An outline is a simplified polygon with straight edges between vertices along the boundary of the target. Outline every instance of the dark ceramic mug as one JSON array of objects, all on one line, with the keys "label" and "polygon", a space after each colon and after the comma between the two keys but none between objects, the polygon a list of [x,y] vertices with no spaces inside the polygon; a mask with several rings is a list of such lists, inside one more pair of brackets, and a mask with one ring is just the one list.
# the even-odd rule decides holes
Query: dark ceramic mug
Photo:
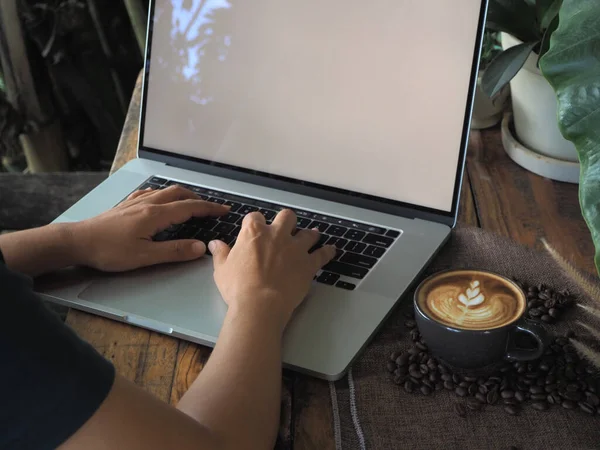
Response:
[{"label": "dark ceramic mug", "polygon": [[[458,270],[437,273],[424,280],[417,288],[414,298],[415,319],[421,335],[433,354],[450,365],[459,368],[472,369],[485,367],[503,360],[514,361],[528,361],[538,359],[543,355],[548,338],[547,334],[543,328],[527,322],[523,318],[526,311],[526,297],[522,290],[512,281],[500,275],[485,271],[473,270]],[[466,316],[470,315],[476,319],[487,314],[483,307],[490,311],[498,310],[503,314],[508,314],[501,300],[505,303],[515,302],[511,305],[513,317],[507,316],[499,322],[494,324],[492,312],[489,329],[486,322],[478,324],[476,320],[471,320],[466,327],[454,322],[453,311],[467,311]],[[518,333],[525,333],[532,337],[536,348],[517,348],[515,341]],[[494,285],[495,292],[485,297],[486,285]],[[439,305],[435,304],[435,298],[440,298]],[[429,300],[425,300],[425,296],[431,294]],[[469,329],[470,325],[479,329]]]}]

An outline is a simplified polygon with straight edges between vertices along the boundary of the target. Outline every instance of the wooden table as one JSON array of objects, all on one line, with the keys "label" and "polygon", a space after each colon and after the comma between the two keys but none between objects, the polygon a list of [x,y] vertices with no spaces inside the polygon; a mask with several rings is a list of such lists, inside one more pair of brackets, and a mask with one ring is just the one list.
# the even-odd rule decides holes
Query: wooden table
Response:
[{"label": "wooden table", "polygon": [[[476,226],[507,236],[528,246],[540,247],[540,238],[544,237],[578,267],[594,273],[593,247],[589,233],[579,209],[576,186],[551,181],[532,174],[513,163],[507,156],[502,147],[499,128],[481,132],[472,132],[462,193],[459,221],[461,226]],[[176,403],[201,371],[209,356],[211,350],[201,346],[74,310],[70,310],[66,321],[80,336],[88,341],[115,365],[117,371],[166,402]],[[335,450],[330,397],[327,382],[287,372],[284,374],[281,424],[278,448]],[[141,86],[138,79],[112,171],[118,168],[136,155]]]}]

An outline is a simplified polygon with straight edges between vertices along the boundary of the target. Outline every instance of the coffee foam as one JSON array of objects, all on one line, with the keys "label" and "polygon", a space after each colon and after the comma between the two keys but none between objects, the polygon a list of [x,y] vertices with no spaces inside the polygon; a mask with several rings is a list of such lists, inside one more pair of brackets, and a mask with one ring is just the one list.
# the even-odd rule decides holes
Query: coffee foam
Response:
[{"label": "coffee foam", "polygon": [[525,307],[525,299],[518,287],[499,276],[487,273],[474,271],[453,271],[436,276],[427,281],[420,289],[418,295],[418,304],[422,311],[432,319],[443,324],[456,328],[472,330],[486,330],[502,327],[515,321],[523,314]]}]

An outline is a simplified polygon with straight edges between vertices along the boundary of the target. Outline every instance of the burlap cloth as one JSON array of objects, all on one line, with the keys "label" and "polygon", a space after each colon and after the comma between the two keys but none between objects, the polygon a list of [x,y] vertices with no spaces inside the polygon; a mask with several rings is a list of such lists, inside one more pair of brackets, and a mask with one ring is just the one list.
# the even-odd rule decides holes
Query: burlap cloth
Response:
[{"label": "burlap cloth", "polygon": [[[404,323],[407,319],[403,315],[412,299],[412,293],[408,293],[363,354],[356,362],[347,377],[335,383],[330,383],[332,398],[337,449],[508,449],[512,446],[522,449],[587,449],[600,448],[600,416],[591,417],[578,410],[567,411],[557,405],[542,413],[526,406],[518,417],[509,416],[501,406],[489,406],[480,412],[472,412],[462,419],[452,409],[458,398],[454,394],[444,390],[427,397],[420,394],[409,394],[393,383],[385,367],[391,352],[410,348],[411,341]],[[553,288],[568,288],[576,294],[580,292],[547,254],[536,252],[520,246],[514,242],[478,229],[457,229],[450,241],[427,270],[427,274],[450,268],[475,268],[489,270],[508,276],[516,276],[529,283],[544,283]],[[564,334],[574,323],[574,317],[582,313],[574,309],[558,324],[547,327],[552,334]],[[579,335],[583,330],[575,328]]]}]

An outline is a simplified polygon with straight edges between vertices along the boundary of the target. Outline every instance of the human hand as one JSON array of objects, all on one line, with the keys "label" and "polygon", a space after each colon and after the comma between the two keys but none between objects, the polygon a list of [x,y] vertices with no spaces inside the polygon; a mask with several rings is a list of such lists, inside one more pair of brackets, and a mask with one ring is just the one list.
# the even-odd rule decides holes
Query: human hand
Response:
[{"label": "human hand", "polygon": [[196,194],[179,186],[172,186],[163,190],[150,190],[134,192],[123,202],[114,208],[98,216],[73,225],[73,239],[76,244],[77,260],[78,264],[110,272],[119,272],[162,263],[194,260],[205,254],[207,248],[203,242],[191,239],[156,242],[151,239],[154,235],[174,224],[184,223],[192,217],[221,216],[229,211],[228,207],[200,200]]},{"label": "human hand", "polygon": [[213,257],[215,270],[214,277],[221,294],[231,310],[237,311],[268,310],[269,316],[279,318],[283,329],[291,317],[294,310],[302,301],[309,291],[314,275],[336,255],[336,249],[332,246],[325,246],[309,254],[308,251],[319,241],[320,233],[315,230],[301,230],[293,236],[297,221],[296,215],[290,210],[284,210],[279,213],[271,225],[267,225],[264,216],[259,213],[251,213],[245,217],[234,248],[230,249],[223,241],[213,241],[208,244]]}]

